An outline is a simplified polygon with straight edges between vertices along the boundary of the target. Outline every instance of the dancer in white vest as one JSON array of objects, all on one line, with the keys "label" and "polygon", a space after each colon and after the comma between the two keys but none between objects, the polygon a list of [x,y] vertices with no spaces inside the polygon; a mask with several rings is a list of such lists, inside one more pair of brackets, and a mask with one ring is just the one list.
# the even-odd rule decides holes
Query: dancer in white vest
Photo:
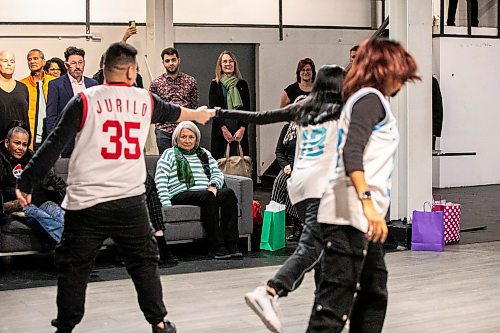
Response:
[{"label": "dancer in white vest", "polygon": [[296,250],[266,285],[258,287],[253,291],[245,295],[246,302],[272,332],[282,332],[282,327],[276,312],[276,298],[285,296],[300,285],[306,272],[315,268],[315,279],[317,287],[320,282],[322,247],[321,229],[317,222],[317,214],[320,201],[328,183],[326,176],[331,168],[335,166],[336,158],[337,134],[337,123],[341,110],[341,98],[340,94],[345,72],[343,68],[335,65],[325,65],[320,68],[310,94],[303,100],[279,110],[258,112],[230,111],[221,110],[217,113],[219,117],[238,119],[242,121],[264,124],[286,120],[296,122],[298,126],[297,131],[297,141],[294,165],[288,184],[289,197],[293,205],[305,205],[305,225]]},{"label": "dancer in white vest", "polygon": [[25,168],[18,182],[17,197],[24,206],[30,202],[33,185],[41,179],[58,158],[66,142],[76,134],[76,144],[69,163],[67,192],[62,206],[66,209],[64,230],[60,246],[56,248],[55,263],[60,273],[57,296],[58,316],[52,322],[58,333],[70,333],[83,317],[86,288],[91,270],[104,240],[110,236],[122,251],[127,270],[133,280],[138,296],[139,305],[146,319],[152,326],[152,332],[176,333],[176,326],[165,318],[167,313],[163,300],[158,268],[158,250],[152,234],[145,202],[145,187],[146,171],[143,153],[144,146],[151,122],[194,120],[205,124],[215,112],[204,107],[194,110],[167,103],[143,89],[132,87],[137,75],[137,51],[130,44],[114,43],[107,49],[104,64],[105,85],[90,88],[72,98],[64,109],[59,123]]},{"label": "dancer in white vest", "polygon": [[388,97],[396,94],[406,82],[418,80],[417,66],[414,60],[398,42],[382,39],[371,39],[361,43],[354,61],[345,79],[342,95],[345,105],[339,121],[339,142],[336,167],[331,170],[331,182],[321,200],[318,216],[322,231],[324,246],[324,260],[320,286],[317,290],[307,333],[340,332],[350,316],[350,331],[369,333],[382,331],[387,305],[387,270],[385,265],[383,243],[387,236],[387,226],[384,218],[389,208],[391,184],[390,179],[394,164],[393,160],[399,140],[396,121],[390,110]]}]

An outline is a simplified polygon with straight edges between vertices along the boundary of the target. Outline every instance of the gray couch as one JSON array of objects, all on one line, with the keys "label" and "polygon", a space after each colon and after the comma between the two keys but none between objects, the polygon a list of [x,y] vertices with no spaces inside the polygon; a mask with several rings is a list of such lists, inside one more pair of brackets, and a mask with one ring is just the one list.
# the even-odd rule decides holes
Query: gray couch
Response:
[{"label": "gray couch", "polygon": [[[200,207],[183,205],[164,208],[163,213],[166,229],[166,236],[167,241],[169,244],[191,242],[205,237],[205,233],[200,220]],[[23,224],[14,218],[9,222],[1,225],[0,230],[0,256],[5,256],[36,253],[50,250],[51,246],[44,241]],[[233,189],[238,199],[239,217],[238,225],[240,238],[246,238],[248,250],[250,250],[251,236],[253,230],[252,211],[253,183],[250,178],[229,175],[225,175],[225,180],[228,187]],[[61,159],[56,162],[55,168],[56,173],[64,179],[67,179],[68,165],[68,159]],[[159,156],[146,156],[146,165],[149,174],[154,175],[156,164]]]}]

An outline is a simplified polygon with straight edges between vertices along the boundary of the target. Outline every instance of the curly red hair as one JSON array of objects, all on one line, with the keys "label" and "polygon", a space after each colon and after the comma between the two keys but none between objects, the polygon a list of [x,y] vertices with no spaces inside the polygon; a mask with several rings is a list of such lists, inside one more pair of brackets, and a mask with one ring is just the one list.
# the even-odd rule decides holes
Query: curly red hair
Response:
[{"label": "curly red hair", "polygon": [[404,48],[399,42],[381,38],[365,39],[360,45],[353,63],[345,78],[342,94],[342,98],[344,102],[357,91],[364,87],[372,87],[378,90],[387,96],[389,95],[388,88],[389,82],[398,82],[405,83],[409,81],[421,80],[417,73],[417,65],[414,59]]}]

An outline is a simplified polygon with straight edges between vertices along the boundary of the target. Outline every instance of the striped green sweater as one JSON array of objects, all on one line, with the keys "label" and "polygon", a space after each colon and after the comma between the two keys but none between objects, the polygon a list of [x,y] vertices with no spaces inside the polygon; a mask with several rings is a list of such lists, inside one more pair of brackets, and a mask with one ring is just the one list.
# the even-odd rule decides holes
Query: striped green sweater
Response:
[{"label": "striped green sweater", "polygon": [[[177,165],[175,157],[174,148],[166,149],[157,163],[155,178],[156,183],[160,200],[163,206],[171,206],[171,198],[177,194],[188,190],[187,186],[178,180],[177,173]],[[195,181],[195,185],[189,189],[191,191],[207,190],[209,184],[215,185],[218,189],[222,188],[224,180],[223,174],[218,167],[216,161],[206,149],[201,148],[207,153],[211,172],[211,179],[209,180],[205,174],[200,160],[197,155],[185,155],[186,160],[189,162]]]}]

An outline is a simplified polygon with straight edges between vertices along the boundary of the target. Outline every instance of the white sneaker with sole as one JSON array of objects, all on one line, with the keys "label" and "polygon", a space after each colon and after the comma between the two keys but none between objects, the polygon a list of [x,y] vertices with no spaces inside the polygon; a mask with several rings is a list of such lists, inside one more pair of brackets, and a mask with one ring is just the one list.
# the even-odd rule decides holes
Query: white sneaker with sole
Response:
[{"label": "white sneaker with sole", "polygon": [[245,295],[245,300],[249,307],[258,315],[261,320],[270,331],[276,333],[282,333],[282,329],[281,324],[277,315],[277,309],[278,305],[276,301],[276,297],[271,296],[267,291],[265,286],[260,286]]}]

